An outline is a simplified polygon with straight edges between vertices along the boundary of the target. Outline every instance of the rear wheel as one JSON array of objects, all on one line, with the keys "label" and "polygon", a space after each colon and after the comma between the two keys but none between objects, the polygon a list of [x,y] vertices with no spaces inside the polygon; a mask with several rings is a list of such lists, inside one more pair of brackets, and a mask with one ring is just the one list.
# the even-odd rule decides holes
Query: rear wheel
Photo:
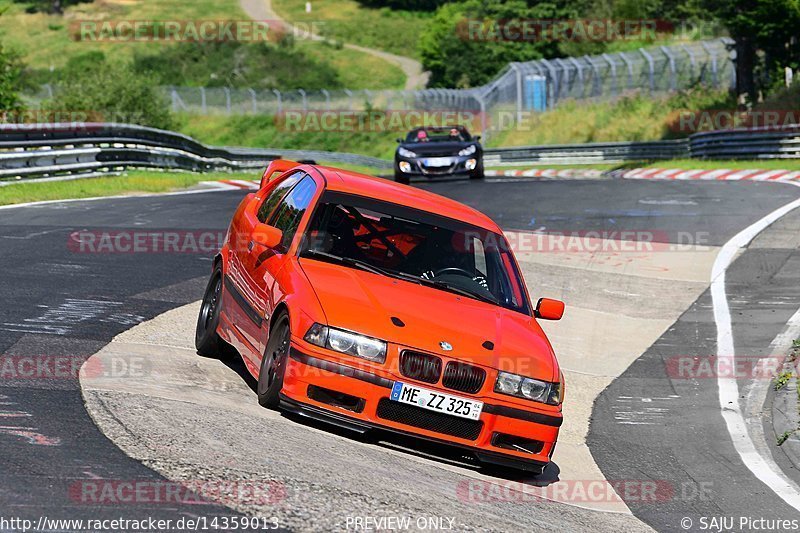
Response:
[{"label": "rear wheel", "polygon": [[290,327],[288,314],[284,313],[277,318],[271,331],[262,361],[257,387],[258,401],[261,406],[273,409],[279,407],[279,395],[282,389],[286,370],[290,343]]},{"label": "rear wheel", "polygon": [[218,356],[224,343],[217,333],[221,305],[222,289],[222,268],[220,262],[214,268],[203,298],[196,326],[195,346],[198,354],[205,356]]}]

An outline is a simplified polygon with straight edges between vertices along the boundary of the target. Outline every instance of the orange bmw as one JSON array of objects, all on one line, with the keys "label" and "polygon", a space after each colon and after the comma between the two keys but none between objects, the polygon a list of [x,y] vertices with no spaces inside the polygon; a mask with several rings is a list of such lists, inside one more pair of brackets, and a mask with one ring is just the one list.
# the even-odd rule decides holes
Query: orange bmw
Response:
[{"label": "orange bmw", "polygon": [[379,428],[458,446],[472,452],[482,462],[540,473],[551,459],[561,423],[564,383],[557,359],[536,318],[557,320],[563,315],[564,303],[542,298],[532,307],[518,266],[499,227],[480,212],[449,199],[390,181],[330,168],[278,160],[265,171],[259,192],[247,196],[237,208],[205,293],[196,329],[197,352],[209,356],[230,345],[238,351],[250,373],[258,380],[257,395],[261,405],[290,411],[362,432]]}]

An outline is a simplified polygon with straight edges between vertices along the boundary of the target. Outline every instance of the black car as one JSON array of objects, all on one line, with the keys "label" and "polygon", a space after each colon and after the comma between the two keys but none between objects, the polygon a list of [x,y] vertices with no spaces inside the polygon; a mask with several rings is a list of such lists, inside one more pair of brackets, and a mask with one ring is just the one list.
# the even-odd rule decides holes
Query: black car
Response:
[{"label": "black car", "polygon": [[484,179],[483,151],[479,142],[480,136],[472,137],[464,126],[452,126],[450,127],[420,127],[409,132],[404,139],[397,139],[399,145],[395,154],[394,169],[395,182],[408,184],[411,177],[424,177],[433,178],[447,176],[465,175],[472,179]]}]

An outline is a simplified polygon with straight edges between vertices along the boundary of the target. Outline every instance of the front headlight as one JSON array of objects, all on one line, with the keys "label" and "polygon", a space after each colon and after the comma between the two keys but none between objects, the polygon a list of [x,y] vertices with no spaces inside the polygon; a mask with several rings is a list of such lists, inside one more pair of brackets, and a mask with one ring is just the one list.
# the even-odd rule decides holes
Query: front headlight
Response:
[{"label": "front headlight", "polygon": [[402,157],[410,158],[414,158],[418,155],[416,153],[402,147],[398,147],[398,154]]},{"label": "front headlight", "polygon": [[472,154],[476,152],[476,147],[475,145],[471,145],[467,147],[458,152],[459,157],[460,156],[467,156]]},{"label": "front headlight", "polygon": [[362,358],[381,363],[385,362],[387,343],[383,341],[344,330],[326,326],[316,323],[310,327],[304,338],[308,342],[315,345],[349,355]]},{"label": "front headlight", "polygon": [[561,383],[551,383],[505,372],[499,372],[495,384],[494,390],[499,393],[518,397],[542,403],[557,405],[561,402]]}]

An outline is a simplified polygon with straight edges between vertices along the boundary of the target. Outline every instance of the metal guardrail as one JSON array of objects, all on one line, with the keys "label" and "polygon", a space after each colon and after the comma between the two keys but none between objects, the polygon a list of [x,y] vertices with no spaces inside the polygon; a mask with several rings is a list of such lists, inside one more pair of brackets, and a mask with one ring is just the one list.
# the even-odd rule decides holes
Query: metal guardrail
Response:
[{"label": "metal guardrail", "polygon": [[96,123],[58,124],[0,124],[0,181],[38,179],[67,179],[117,173],[128,168],[150,168],[183,170],[196,172],[245,170],[265,168],[270,161],[284,156],[299,159],[314,159],[381,168],[391,168],[391,162],[362,155],[315,151],[255,149],[207,146],[185,135],[173,132],[140,126]]},{"label": "metal guardrail", "polygon": [[641,142],[591,143],[564,145],[550,145],[489,149],[484,150],[484,162],[486,166],[534,164],[597,163],[614,163],[639,160],[662,160],[688,157],[688,140],[676,140]]},{"label": "metal guardrail", "polygon": [[689,150],[691,158],[704,159],[791,159],[800,158],[800,126],[795,126],[721,130],[694,134],[690,137]]},{"label": "metal guardrail", "polygon": [[[196,172],[262,169],[272,160],[283,157],[299,160],[314,160],[363,166],[381,169],[392,169],[392,161],[362,155],[312,150],[279,150],[208,146],[179,133],[138,126],[95,123],[91,124],[0,125],[0,184],[29,179],[66,179],[117,173],[127,168],[150,168],[184,170]],[[800,125],[781,128],[721,130],[694,134],[687,139],[644,142],[593,143],[566,145],[549,145],[485,149],[485,166],[587,163],[616,163],[641,160],[666,160],[678,158],[721,159],[777,159],[800,158]]]}]

